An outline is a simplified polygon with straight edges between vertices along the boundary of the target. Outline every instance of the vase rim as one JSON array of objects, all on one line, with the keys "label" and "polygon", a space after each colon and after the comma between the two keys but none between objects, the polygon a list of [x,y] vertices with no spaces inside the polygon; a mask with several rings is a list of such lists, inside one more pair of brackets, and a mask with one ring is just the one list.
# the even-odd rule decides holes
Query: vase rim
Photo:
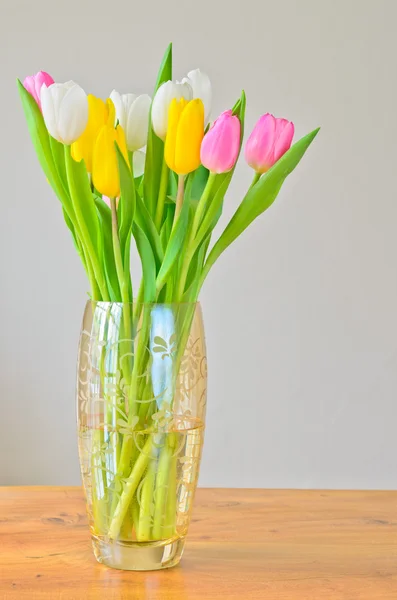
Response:
[{"label": "vase rim", "polygon": [[190,302],[130,302],[126,303],[120,302],[92,300],[86,300],[86,306],[92,304],[106,308],[108,308],[111,306],[143,306],[141,307],[148,306],[152,307],[155,306],[165,307],[186,306],[198,306],[201,304],[200,301]]}]

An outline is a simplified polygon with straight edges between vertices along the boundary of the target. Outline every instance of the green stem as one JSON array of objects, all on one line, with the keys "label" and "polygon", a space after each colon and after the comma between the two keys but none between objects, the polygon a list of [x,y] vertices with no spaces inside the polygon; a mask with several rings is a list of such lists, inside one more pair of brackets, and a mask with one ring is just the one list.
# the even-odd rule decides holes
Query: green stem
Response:
[{"label": "green stem", "polygon": [[248,191],[258,182],[262,174],[257,172],[255,172],[254,176]]},{"label": "green stem", "polygon": [[152,507],[156,477],[156,460],[152,459],[150,463],[142,487],[140,506],[139,519],[136,532],[138,541],[149,541],[151,537],[150,533],[152,522]]},{"label": "green stem", "polygon": [[110,299],[102,269],[97,258],[95,249],[90,236],[87,225],[78,200],[76,197],[77,192],[75,189],[71,161],[73,161],[70,150],[70,146],[65,145],[65,161],[67,177],[69,184],[69,188],[71,199],[77,222],[78,228],[76,230],[85,246],[87,253],[90,258],[94,274],[103,299],[107,303]]},{"label": "green stem", "polygon": [[92,267],[90,258],[83,244],[79,241],[84,258],[86,269],[87,274],[89,281],[91,289],[91,300],[96,301],[101,301],[102,299],[101,293],[97,283],[95,277]]},{"label": "green stem", "polygon": [[155,225],[159,233],[163,216],[165,201],[167,192],[169,173],[169,169],[164,158],[163,157],[162,169],[161,174],[160,185],[155,217]]},{"label": "green stem", "polygon": [[[115,198],[111,198],[112,231],[112,238],[114,255],[117,275],[120,287],[121,297],[123,304],[123,315],[125,334],[124,336],[126,340],[132,339],[131,324],[130,307],[129,286],[125,276],[122,257],[118,230],[117,213],[116,202]],[[129,361],[127,356],[127,363],[124,375],[126,379],[127,383],[129,383],[129,374],[128,365]],[[127,347],[127,354],[129,350]]]},{"label": "green stem", "polygon": [[182,208],[183,201],[184,195],[184,184],[185,176],[183,175],[179,175],[178,178],[178,184],[176,200],[176,205],[174,217],[173,226],[173,228],[177,221]]},{"label": "green stem", "polygon": [[131,473],[126,482],[109,527],[109,537],[115,541],[118,537],[122,523],[127,512],[135,492],[151,457],[152,453],[152,436],[149,436],[147,441],[132,469]]},{"label": "green stem", "polygon": [[166,503],[168,490],[168,479],[169,471],[172,455],[172,451],[168,446],[166,438],[165,445],[161,452],[158,467],[156,479],[155,504],[154,513],[154,518],[152,535],[153,539],[158,540],[162,539],[163,535],[163,529],[165,522]]},{"label": "green stem", "polygon": [[216,174],[210,173],[208,180],[197,207],[187,243],[185,255],[183,258],[182,266],[179,278],[177,293],[176,300],[181,301],[191,261],[194,255],[195,250],[194,245],[194,241],[205,211],[210,194],[216,178]]},{"label": "green stem", "polygon": [[120,287],[122,302],[129,305],[129,300],[128,284],[126,281],[124,274],[123,262],[118,231],[117,212],[116,206],[116,202],[115,198],[111,198],[112,229],[112,237],[113,247],[116,269]]}]

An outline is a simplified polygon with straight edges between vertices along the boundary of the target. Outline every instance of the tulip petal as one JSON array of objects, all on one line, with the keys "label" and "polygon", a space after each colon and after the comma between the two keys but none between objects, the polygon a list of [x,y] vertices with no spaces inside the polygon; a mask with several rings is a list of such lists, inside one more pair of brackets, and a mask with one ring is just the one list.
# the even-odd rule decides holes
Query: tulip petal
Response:
[{"label": "tulip petal", "polygon": [[126,132],[127,144],[129,150],[134,152],[147,144],[149,116],[151,103],[150,95],[144,94],[137,97],[132,103],[129,109],[127,120]]},{"label": "tulip petal", "polygon": [[143,150],[138,150],[133,153],[133,173],[135,178],[142,176],[144,173],[145,166],[146,154]]},{"label": "tulip petal", "polygon": [[204,107],[201,99],[196,99],[187,103],[181,114],[178,125],[175,146],[175,171],[179,174],[187,174],[196,169],[200,166],[200,150],[202,141],[204,134]]},{"label": "tulip petal", "polygon": [[124,105],[121,94],[114,89],[109,96],[113,103],[115,108],[115,121],[114,125],[116,125],[117,119],[119,123],[125,130],[126,124],[126,114],[124,109]]},{"label": "tulip petal", "polygon": [[46,127],[50,135],[59,141],[56,114],[53,96],[51,89],[53,86],[48,87],[44,84],[41,89],[40,96],[42,112]]},{"label": "tulip petal", "polygon": [[102,194],[111,198],[117,197],[120,193],[120,189],[117,160],[114,144],[116,140],[116,130],[106,125],[100,130],[96,139],[93,155],[93,166],[92,177],[95,188]]},{"label": "tulip petal", "polygon": [[233,116],[231,109],[221,114],[210,129],[205,136],[201,145],[200,155],[202,164],[213,173],[223,173],[231,170],[235,165],[240,149],[241,127],[240,121],[237,116]]},{"label": "tulip petal", "polygon": [[291,146],[294,134],[294,124],[285,119],[277,119],[276,134],[274,153],[274,158],[275,162],[279,160]]},{"label": "tulip petal", "polygon": [[58,122],[58,127],[59,135],[64,144],[70,144],[74,141],[84,132],[88,119],[88,102],[87,97],[83,89],[79,85],[70,82],[74,84],[66,88],[66,92],[61,100],[59,105]]},{"label": "tulip petal", "polygon": [[271,167],[273,159],[273,144],[276,127],[276,121],[273,115],[267,113],[259,119],[247,141],[245,149],[245,156],[248,164],[259,173],[262,173],[266,171]]},{"label": "tulip petal", "polygon": [[182,112],[186,105],[186,101],[182,99],[178,101],[174,97],[170,104],[168,118],[168,129],[165,143],[164,156],[167,164],[170,169],[176,171],[175,155],[177,134],[179,122]]},{"label": "tulip petal", "polygon": [[200,98],[204,105],[204,112],[205,126],[209,121],[212,104],[212,88],[210,80],[207,74],[198,69],[196,69],[189,72],[183,82],[187,82],[191,85],[193,93],[192,99]]},{"label": "tulip petal", "polygon": [[164,142],[167,134],[169,111],[170,106],[173,99],[178,100],[182,98],[189,101],[192,97],[192,89],[189,83],[176,83],[168,80],[159,87],[153,100],[151,112],[153,129],[157,136],[161,138]]}]

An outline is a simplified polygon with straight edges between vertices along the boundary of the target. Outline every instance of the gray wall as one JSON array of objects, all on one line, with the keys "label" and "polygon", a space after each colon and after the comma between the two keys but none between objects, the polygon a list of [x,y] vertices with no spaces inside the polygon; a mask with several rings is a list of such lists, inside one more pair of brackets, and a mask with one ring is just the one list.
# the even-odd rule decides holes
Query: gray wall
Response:
[{"label": "gray wall", "polygon": [[[79,484],[75,429],[74,394],[76,349],[87,284],[64,223],[59,206],[39,168],[31,146],[15,86],[15,79],[45,68],[60,82],[73,78],[87,90],[105,97],[113,87],[121,91],[151,91],[163,50],[171,39],[174,43],[176,77],[199,65],[211,75],[215,91],[214,115],[233,104],[243,85],[248,95],[248,131],[261,113],[268,111],[294,120],[298,137],[320,124],[323,130],[298,169],[287,182],[276,203],[223,257],[207,281],[202,297],[206,322],[210,376],[208,426],[201,480],[203,486],[396,488],[397,298],[397,257],[396,146],[397,132],[396,37],[397,3],[393,0],[298,0],[195,1],[106,2],[73,0],[67,2],[2,0],[0,8],[1,114],[1,243],[0,478],[2,484]],[[223,223],[232,215],[252,175],[242,162],[226,202]]]}]

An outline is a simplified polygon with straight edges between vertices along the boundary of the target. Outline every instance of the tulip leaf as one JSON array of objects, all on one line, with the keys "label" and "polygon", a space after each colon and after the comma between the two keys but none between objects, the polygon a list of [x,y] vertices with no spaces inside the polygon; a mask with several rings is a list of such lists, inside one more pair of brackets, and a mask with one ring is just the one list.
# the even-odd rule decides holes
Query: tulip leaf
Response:
[{"label": "tulip leaf", "polygon": [[161,229],[160,236],[162,247],[165,250],[168,244],[172,228],[172,224],[174,219],[175,209],[175,201],[171,201],[166,207],[166,215]]},{"label": "tulip leaf", "polygon": [[51,151],[54,163],[56,167],[59,177],[67,190],[67,179],[65,162],[64,149],[64,145],[51,136],[49,136],[50,144]]},{"label": "tulip leaf", "polygon": [[116,142],[115,145],[118,164],[120,182],[121,196],[119,201],[118,212],[119,224],[118,222],[120,245],[122,254],[125,252],[127,239],[131,229],[134,217],[136,205],[136,198],[134,180],[130,169]]},{"label": "tulip leaf", "polygon": [[149,303],[155,301],[156,293],[156,264],[151,244],[143,231],[135,221],[132,227],[132,232],[134,236],[139,255],[140,255],[142,266],[142,275],[144,287],[144,302]]},{"label": "tulip leaf", "polygon": [[105,270],[105,276],[110,295],[110,300],[115,302],[119,301],[121,296],[115,263],[113,248],[112,231],[112,222],[111,211],[108,205],[103,201],[102,197],[97,196],[94,201],[100,217],[101,229],[103,236],[103,262]]},{"label": "tulip leaf", "polygon": [[209,170],[204,167],[205,166],[200,165],[196,170],[188,175],[186,184],[185,189],[185,197],[189,199],[194,198],[200,198],[203,192],[207,182],[209,175]]},{"label": "tulip leaf", "polygon": [[162,264],[158,274],[156,283],[157,291],[160,291],[165,283],[177,259],[180,255],[182,247],[184,243],[186,235],[186,231],[189,220],[189,203],[185,197],[180,214],[173,226]]},{"label": "tulip leaf", "polygon": [[42,168],[51,186],[60,200],[70,220],[75,228],[75,217],[70,197],[61,180],[55,163],[53,158],[50,141],[50,137],[46,128],[42,114],[35,100],[18,79],[17,84],[22,103],[30,135],[38,158]]},{"label": "tulip leaf", "polygon": [[127,283],[128,291],[128,297],[132,300],[133,297],[132,284],[130,269],[131,249],[131,245],[132,227],[129,231],[125,245],[124,252],[124,257],[123,261],[124,269],[124,278]]},{"label": "tulip leaf", "polygon": [[201,284],[202,284],[211,267],[228,246],[250,225],[253,220],[270,207],[276,198],[281,187],[286,178],[295,168],[298,164],[320,129],[316,129],[295,143],[273,167],[265,174],[258,181],[247,193],[237,210],[222,234],[212,249],[205,264],[201,277]]},{"label": "tulip leaf", "polygon": [[[147,143],[144,178],[144,199],[150,215],[154,217],[157,199],[158,197],[164,152],[164,144],[162,140],[155,135],[152,126],[151,115],[149,121],[148,138]],[[172,79],[172,44],[170,44],[165,53],[159,71],[158,76],[153,95],[154,96],[160,86],[167,81]]]},{"label": "tulip leaf", "polygon": [[72,158],[70,146],[64,146],[66,170],[70,193],[77,222],[85,243],[88,245],[91,258],[93,250],[98,257],[102,257],[102,238],[100,230],[99,220],[84,160],[76,161]]},{"label": "tulip leaf", "polygon": [[152,218],[141,197],[136,192],[136,204],[135,221],[144,232],[150,243],[155,257],[157,266],[159,267],[163,260],[164,254],[162,247],[161,240]]},{"label": "tulip leaf", "polygon": [[209,234],[202,243],[192,262],[187,279],[186,290],[182,297],[182,302],[196,302],[200,287],[200,274],[202,270],[207,250],[210,242],[211,234]]}]

